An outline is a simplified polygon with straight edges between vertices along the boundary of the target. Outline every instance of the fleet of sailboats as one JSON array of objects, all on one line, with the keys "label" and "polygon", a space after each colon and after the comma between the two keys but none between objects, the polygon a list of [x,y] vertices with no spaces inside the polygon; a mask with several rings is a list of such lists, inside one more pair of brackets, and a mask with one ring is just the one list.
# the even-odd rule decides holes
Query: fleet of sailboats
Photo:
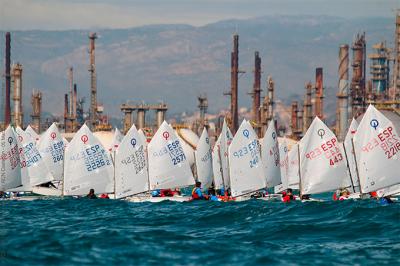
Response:
[{"label": "fleet of sailboats", "polygon": [[[153,191],[182,188],[194,185],[196,181],[200,181],[205,192],[212,186],[215,190],[229,192],[232,197],[246,197],[258,191],[273,188],[276,194],[289,189],[298,189],[301,196],[345,189],[361,198],[371,192],[377,192],[379,197],[394,195],[400,193],[400,139],[392,122],[371,105],[362,118],[359,124],[353,119],[344,142],[340,143],[332,131],[316,116],[303,138],[289,149],[286,139],[278,138],[274,123],[269,124],[263,139],[259,140],[256,132],[247,120],[243,120],[234,137],[224,121],[221,132],[213,147],[206,128],[202,133],[193,154],[184,154],[183,141],[168,123],[164,121],[149,143],[144,133],[133,125],[125,136],[116,129],[110,147],[104,147],[99,140],[86,125],[82,126],[69,143],[62,137],[55,123],[40,137],[30,126],[25,130],[9,127],[0,134],[1,165],[0,170],[0,191],[32,191],[38,194],[64,196],[82,196],[87,194],[90,189],[94,189],[97,194],[108,193],[116,199],[129,199],[133,201],[149,200]],[[188,159],[190,155],[195,161],[192,169]],[[42,187],[50,182],[58,185],[54,187]],[[178,201],[190,200],[190,197],[179,197]]]}]

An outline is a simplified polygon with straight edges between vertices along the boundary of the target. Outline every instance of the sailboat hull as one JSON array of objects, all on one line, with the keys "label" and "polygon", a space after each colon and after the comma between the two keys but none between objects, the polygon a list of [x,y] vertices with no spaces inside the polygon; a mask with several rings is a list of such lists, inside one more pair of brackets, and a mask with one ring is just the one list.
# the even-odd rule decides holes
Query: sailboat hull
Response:
[{"label": "sailboat hull", "polygon": [[191,201],[191,197],[187,196],[182,196],[164,197],[160,197],[142,196],[132,196],[125,199],[130,202],[137,202],[135,203],[143,202],[149,202],[156,203],[160,202],[167,201],[184,202]]}]

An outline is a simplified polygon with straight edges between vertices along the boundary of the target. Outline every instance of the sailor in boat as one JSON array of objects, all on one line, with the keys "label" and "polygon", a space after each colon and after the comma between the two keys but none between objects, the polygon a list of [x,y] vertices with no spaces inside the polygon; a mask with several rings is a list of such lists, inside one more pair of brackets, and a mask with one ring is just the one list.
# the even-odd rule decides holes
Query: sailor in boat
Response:
[{"label": "sailor in boat", "polygon": [[109,199],[109,195],[106,193],[104,193],[100,195],[100,198],[103,199]]},{"label": "sailor in boat", "polygon": [[219,201],[219,199],[216,195],[216,193],[215,189],[210,187],[208,190],[209,200],[212,201]]},{"label": "sailor in boat", "polygon": [[394,203],[392,199],[391,200],[390,196],[387,196],[383,197],[379,199],[379,203],[384,206],[387,205]]},{"label": "sailor in boat", "polygon": [[295,195],[294,197],[293,192],[291,188],[288,188],[286,192],[286,193],[283,194],[282,201],[285,202],[289,202],[293,200],[296,200]]},{"label": "sailor in boat", "polygon": [[304,194],[302,195],[301,196],[301,200],[304,201],[309,201],[310,199],[310,194]]},{"label": "sailor in boat", "polygon": [[181,195],[181,193],[179,189],[173,189],[175,190],[169,189],[158,189],[153,191],[152,191],[151,195],[153,196],[151,197],[172,197],[176,195]]},{"label": "sailor in boat", "polygon": [[347,189],[343,189],[340,193],[339,201],[347,200],[349,198],[350,194],[348,190]]},{"label": "sailor in boat", "polygon": [[201,182],[197,181],[195,184],[195,186],[192,191],[192,200],[208,200],[209,198],[209,196],[205,194],[202,193],[201,188]]},{"label": "sailor in boat", "polygon": [[86,197],[86,198],[91,199],[97,199],[97,195],[96,197],[94,189],[90,189],[89,193]]}]

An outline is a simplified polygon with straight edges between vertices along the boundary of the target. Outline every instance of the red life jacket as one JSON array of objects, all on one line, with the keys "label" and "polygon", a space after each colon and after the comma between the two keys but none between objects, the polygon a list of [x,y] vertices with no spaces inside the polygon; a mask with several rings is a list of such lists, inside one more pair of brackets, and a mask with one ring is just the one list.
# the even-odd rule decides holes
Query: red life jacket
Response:
[{"label": "red life jacket", "polygon": [[192,194],[191,195],[193,200],[197,200],[201,198],[199,196],[196,192],[197,187],[194,187],[192,191]]},{"label": "red life jacket", "polygon": [[333,200],[336,201],[338,200],[337,195],[335,192],[333,195]]}]

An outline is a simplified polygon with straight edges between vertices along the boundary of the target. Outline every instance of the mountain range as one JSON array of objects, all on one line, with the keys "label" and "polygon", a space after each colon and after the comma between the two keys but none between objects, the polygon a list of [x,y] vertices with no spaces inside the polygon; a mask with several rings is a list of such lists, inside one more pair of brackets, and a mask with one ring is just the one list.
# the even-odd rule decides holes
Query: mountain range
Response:
[{"label": "mountain range", "polygon": [[[336,105],[338,56],[339,45],[346,43],[350,45],[356,33],[366,32],[367,45],[369,53],[373,44],[385,40],[389,46],[393,46],[394,34],[394,19],[382,18],[358,18],[350,19],[326,16],[280,16],[276,15],[242,20],[227,20],[199,27],[187,25],[155,25],[124,29],[110,29],[51,31],[32,30],[12,32],[12,62],[20,62],[23,66],[23,100],[25,112],[30,112],[30,96],[33,88],[43,91],[43,110],[54,115],[61,115],[63,111],[63,96],[68,90],[67,70],[71,65],[74,69],[74,80],[77,84],[79,97],[86,97],[86,108],[88,108],[90,79],[89,74],[88,33],[95,30],[99,37],[96,41],[96,61],[98,96],[98,101],[104,104],[106,112],[112,116],[123,118],[119,108],[122,103],[137,102],[155,103],[162,101],[168,104],[170,113],[194,112],[197,108],[197,95],[206,94],[209,101],[209,112],[216,112],[222,108],[228,108],[230,99],[222,94],[230,89],[230,53],[232,49],[232,33],[239,33],[239,66],[245,73],[239,78],[239,106],[250,107],[251,99],[247,94],[252,88],[253,80],[254,52],[259,51],[262,61],[262,86],[265,92],[267,75],[271,75],[275,82],[276,98],[289,105],[292,100],[303,100],[304,85],[308,80],[315,82],[315,67],[323,67],[326,105],[326,111],[332,119]],[[1,32],[1,56],[4,57],[4,32]]]}]

